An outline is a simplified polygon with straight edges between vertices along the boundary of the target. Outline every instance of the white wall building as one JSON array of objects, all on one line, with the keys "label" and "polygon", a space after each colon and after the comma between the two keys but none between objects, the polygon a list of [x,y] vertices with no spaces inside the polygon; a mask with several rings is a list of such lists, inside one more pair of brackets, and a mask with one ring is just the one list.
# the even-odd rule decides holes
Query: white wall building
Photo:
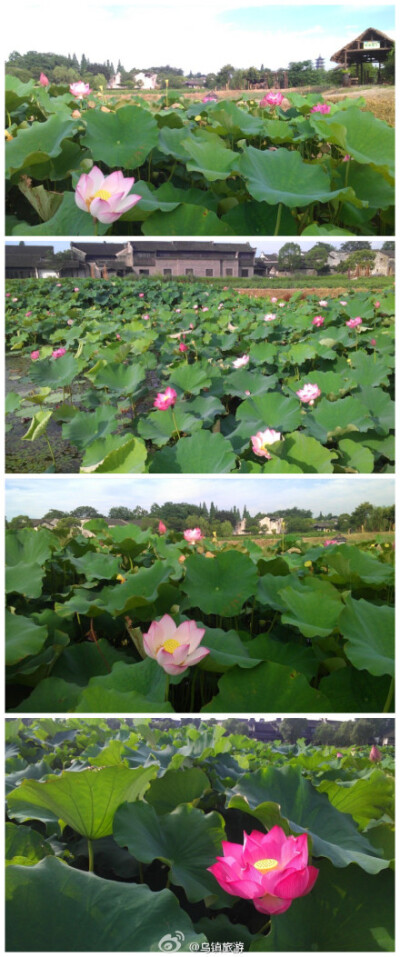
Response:
[{"label": "white wall building", "polygon": [[137,83],[141,83],[141,88],[145,90],[155,90],[157,87],[157,74],[153,74],[141,72],[134,75],[134,81]]}]

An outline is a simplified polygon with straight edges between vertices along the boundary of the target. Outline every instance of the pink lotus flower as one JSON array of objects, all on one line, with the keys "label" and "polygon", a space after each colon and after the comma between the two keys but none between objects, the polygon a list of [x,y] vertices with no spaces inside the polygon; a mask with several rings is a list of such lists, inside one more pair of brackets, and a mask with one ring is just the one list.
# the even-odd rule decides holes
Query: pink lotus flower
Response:
[{"label": "pink lotus flower", "polygon": [[188,346],[181,342],[179,345],[179,350],[180,352],[184,352],[188,351]]},{"label": "pink lotus flower", "polygon": [[42,72],[40,74],[39,80],[39,84],[43,87],[47,87],[49,84],[49,80],[47,76]]},{"label": "pink lotus flower", "polygon": [[322,394],[319,388],[316,384],[306,383],[303,387],[296,392],[301,401],[302,402],[313,406],[315,400]]},{"label": "pink lotus flower", "polygon": [[209,307],[204,307],[206,306],[202,307],[202,311],[205,312],[205,311],[209,311]]},{"label": "pink lotus flower", "polygon": [[13,297],[12,300],[12,302],[16,302],[18,301],[18,297]]},{"label": "pink lotus flower", "polygon": [[327,104],[317,104],[311,108],[311,113],[320,113],[325,115],[330,113],[331,109],[331,106]]},{"label": "pink lotus flower", "polygon": [[56,284],[57,287],[61,287],[62,286],[62,282],[61,284],[60,282]]},{"label": "pink lotus flower", "polygon": [[308,863],[308,840],[306,832],[300,835],[287,837],[282,828],[276,825],[266,834],[256,831],[244,835],[243,845],[226,841],[222,842],[224,856],[218,858],[216,863],[208,868],[224,890],[233,895],[252,900],[257,910],[262,913],[271,914],[283,913],[289,908],[294,898],[304,896],[312,890],[318,875],[318,869]]},{"label": "pink lotus flower", "polygon": [[164,392],[158,393],[155,400],[153,404],[156,409],[163,411],[174,405],[177,398],[177,394],[175,390],[171,387],[167,387]]},{"label": "pink lotus flower", "polygon": [[342,162],[348,162],[352,159],[351,158],[350,154],[345,154],[343,158],[342,157]]},{"label": "pink lotus flower", "polygon": [[374,347],[376,346],[376,341],[374,338],[370,340],[370,344]]},{"label": "pink lotus flower", "polygon": [[280,91],[270,90],[263,98],[260,102],[260,106],[263,107],[267,105],[274,106],[280,106],[284,98]]},{"label": "pink lotus flower", "polygon": [[330,547],[328,546],[339,544],[336,539],[329,539],[324,541],[324,547]]},{"label": "pink lotus flower", "polygon": [[276,303],[278,301],[277,297],[271,297],[271,303]]},{"label": "pink lotus flower", "polygon": [[356,328],[360,325],[361,325],[363,321],[361,317],[356,317],[346,321],[346,325],[350,328]]},{"label": "pink lotus flower", "polygon": [[317,327],[321,327],[324,323],[325,319],[321,316],[317,316],[313,318],[312,324]]},{"label": "pink lotus flower", "polygon": [[75,201],[80,209],[91,214],[96,219],[103,223],[113,223],[129,210],[142,198],[135,194],[128,195],[134,181],[134,177],[124,177],[121,171],[117,171],[105,176],[97,166],[93,166],[89,174],[82,174],[78,182],[75,193]]},{"label": "pink lotus flower", "polygon": [[272,321],[276,319],[276,314],[270,313],[269,314],[265,314],[263,318],[263,321]]},{"label": "pink lotus flower", "polygon": [[79,292],[79,287],[74,287],[73,291],[76,293]]},{"label": "pink lotus flower", "polygon": [[186,529],[184,532],[184,537],[187,542],[191,544],[201,540],[205,536],[203,536],[200,528],[198,527],[192,529]]},{"label": "pink lotus flower", "polygon": [[165,534],[167,530],[167,528],[164,523],[160,520],[158,526],[158,530],[159,534]]},{"label": "pink lotus flower", "polygon": [[6,298],[10,297],[12,295],[8,292],[5,294]]},{"label": "pink lotus flower", "polygon": [[28,317],[33,314],[31,313],[33,312],[29,311],[25,313],[25,316]]},{"label": "pink lotus flower", "polygon": [[232,366],[236,369],[242,368],[248,364],[250,358],[249,355],[244,354],[244,355],[240,357],[233,361]]},{"label": "pink lotus flower", "polygon": [[71,326],[73,325],[73,321],[72,319],[68,319],[67,322],[68,325]]},{"label": "pink lotus flower", "polygon": [[67,350],[63,347],[59,347],[59,348],[53,351],[52,354],[52,358],[56,359],[65,355]]},{"label": "pink lotus flower", "polygon": [[185,621],[177,627],[173,619],[167,614],[158,621],[152,622],[148,632],[143,635],[143,646],[147,655],[156,660],[161,667],[169,674],[176,675],[185,671],[188,667],[196,664],[209,653],[209,648],[198,648],[206,629],[198,628],[195,621]]},{"label": "pink lotus flower", "polygon": [[324,300],[320,300],[318,304],[322,307],[324,307],[324,308],[328,306],[328,301]]},{"label": "pink lotus flower", "polygon": [[175,309],[175,311],[176,313],[180,313],[182,311],[180,310],[182,309],[179,308]]},{"label": "pink lotus flower", "polygon": [[382,754],[375,744],[373,745],[370,752],[369,756],[369,760],[373,762],[380,762],[382,759]]},{"label": "pink lotus flower", "polygon": [[343,758],[343,754],[341,752],[337,752],[336,756],[338,759]]},{"label": "pink lotus flower", "polygon": [[342,306],[346,306],[347,305],[347,301],[341,300],[340,303]]},{"label": "pink lotus flower", "polygon": [[380,301],[376,301],[374,304],[375,308],[377,308],[377,310],[380,306]]},{"label": "pink lotus flower", "polygon": [[202,102],[205,103],[214,102],[218,102],[218,97],[212,94],[209,94],[204,97],[203,96]]},{"label": "pink lotus flower", "polygon": [[145,320],[149,320],[150,319],[150,315],[149,314],[145,314],[141,317]]},{"label": "pink lotus flower", "polygon": [[264,457],[267,459],[271,459],[271,455],[268,450],[268,446],[272,445],[281,440],[281,433],[272,429],[267,429],[264,431],[260,431],[255,435],[251,436],[252,446],[252,450],[257,456]]},{"label": "pink lotus flower", "polygon": [[82,81],[78,81],[70,84],[70,93],[78,98],[82,98],[84,96],[89,95],[92,91],[89,85]]},{"label": "pink lotus flower", "polygon": [[139,298],[144,298],[144,293],[142,292],[140,293],[139,294]]},{"label": "pink lotus flower", "polygon": [[119,340],[121,339],[120,333],[119,335],[117,332],[116,337],[116,339]]},{"label": "pink lotus flower", "polygon": [[39,350],[35,350],[31,352],[30,357],[32,361],[36,361],[40,356],[40,352]]}]

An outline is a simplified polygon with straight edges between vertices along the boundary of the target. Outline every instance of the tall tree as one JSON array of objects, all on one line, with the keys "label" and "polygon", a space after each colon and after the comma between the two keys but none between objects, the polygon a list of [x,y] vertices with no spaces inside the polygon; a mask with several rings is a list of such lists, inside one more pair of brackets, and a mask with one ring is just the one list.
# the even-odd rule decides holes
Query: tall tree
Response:
[{"label": "tall tree", "polygon": [[296,243],[292,242],[288,242],[281,247],[278,254],[278,267],[280,270],[293,271],[297,269],[301,266],[302,258],[302,254],[301,247]]}]

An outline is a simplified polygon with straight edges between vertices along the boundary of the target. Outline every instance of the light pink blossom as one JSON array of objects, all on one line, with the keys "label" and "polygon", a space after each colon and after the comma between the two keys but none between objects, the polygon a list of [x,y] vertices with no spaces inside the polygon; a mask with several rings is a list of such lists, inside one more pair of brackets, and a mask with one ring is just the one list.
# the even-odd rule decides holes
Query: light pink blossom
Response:
[{"label": "light pink blossom", "polygon": [[328,546],[339,544],[336,539],[328,539],[324,541],[324,547],[330,547]]},{"label": "light pink blossom", "polygon": [[71,326],[73,325],[73,321],[72,319],[68,319],[67,322],[68,325]]},{"label": "light pink blossom", "polygon": [[317,327],[321,327],[324,323],[325,321],[324,317],[320,316],[315,316],[312,322],[313,325]]},{"label": "light pink blossom", "polygon": [[119,333],[116,334],[116,339],[119,340],[121,339],[121,337]]},{"label": "light pink blossom", "polygon": [[272,321],[276,319],[276,314],[270,313],[264,315],[263,320],[267,322]]},{"label": "light pink blossom", "polygon": [[47,76],[42,72],[40,74],[39,80],[39,84],[44,87],[47,87],[49,84],[49,80]]},{"label": "light pink blossom", "polygon": [[205,632],[205,628],[198,628],[195,621],[185,621],[177,627],[173,619],[167,614],[158,621],[152,622],[148,632],[143,635],[143,646],[147,655],[156,660],[161,667],[169,674],[175,675],[180,674],[189,667],[196,664],[209,653],[209,649],[199,646]]},{"label": "light pink blossom", "polygon": [[271,303],[276,303],[278,301],[277,297],[271,297]]},{"label": "light pink blossom", "polygon": [[142,292],[140,293],[139,294],[139,298],[144,298],[144,293]]},{"label": "light pink blossom", "polygon": [[8,292],[5,294],[6,298],[10,297],[12,295]]},{"label": "light pink blossom", "polygon": [[327,307],[328,305],[328,301],[324,300],[320,300],[318,304],[322,307]]},{"label": "light pink blossom", "polygon": [[97,166],[93,166],[89,174],[82,174],[78,182],[75,193],[75,201],[80,209],[91,214],[95,219],[108,224],[113,223],[134,206],[141,199],[140,195],[134,194],[128,195],[134,182],[134,177],[124,177],[122,171],[115,171],[106,177]]},{"label": "light pink blossom", "polygon": [[177,394],[175,390],[171,387],[167,387],[164,392],[158,393],[155,400],[153,404],[156,409],[163,411],[174,405],[177,398]]},{"label": "light pink blossom", "polygon": [[376,345],[376,341],[373,337],[370,341],[370,343],[374,348]]},{"label": "light pink blossom", "polygon": [[374,304],[375,308],[377,308],[377,310],[380,306],[380,301],[376,301]]},{"label": "light pink blossom", "polygon": [[89,85],[82,81],[78,81],[70,84],[70,93],[78,98],[82,98],[84,96],[89,95],[92,91]]},{"label": "light pink blossom", "polygon": [[204,306],[203,308],[202,306],[202,311],[205,312],[205,311],[209,311],[209,307]]},{"label": "light pink blossom", "polygon": [[342,306],[346,306],[347,305],[347,301],[343,300],[341,300],[340,303]]},{"label": "light pink blossom", "polygon": [[76,293],[79,292],[79,287],[74,287],[73,291]]},{"label": "light pink blossom", "polygon": [[341,758],[343,758],[343,754],[341,752],[337,752],[336,757],[340,759]]},{"label": "light pink blossom", "polygon": [[331,106],[328,104],[316,104],[316,105],[312,107],[310,112],[312,113],[329,114],[331,110]]},{"label": "light pink blossom", "polygon": [[295,898],[304,896],[312,890],[318,876],[318,869],[308,863],[308,838],[306,832],[298,836],[287,836],[280,826],[274,825],[267,834],[256,831],[243,835],[243,845],[226,841],[222,842],[223,856],[218,858],[216,863],[208,868],[225,891],[233,895],[252,901],[259,912],[269,914],[280,914],[287,910]]},{"label": "light pink blossom", "polygon": [[180,313],[182,311],[180,310],[182,309],[179,308],[175,309],[175,311],[176,313]]},{"label": "light pink blossom", "polygon": [[361,317],[356,317],[346,321],[346,325],[350,328],[356,328],[360,325],[361,325],[363,321]]},{"label": "light pink blossom", "polygon": [[167,528],[164,523],[160,520],[158,526],[158,530],[159,534],[165,534],[167,530]]},{"label": "light pink blossom", "polygon": [[352,159],[351,158],[350,154],[345,154],[342,159],[342,162],[348,162]]},{"label": "light pink blossom", "polygon": [[32,361],[36,361],[40,356],[40,352],[39,350],[35,350],[31,352],[30,357]]},{"label": "light pink blossom", "polygon": [[263,107],[267,105],[274,106],[280,106],[284,98],[280,91],[270,90],[263,98],[260,102],[260,106]]},{"label": "light pink blossom", "polygon": [[28,317],[33,314],[31,313],[33,312],[29,311],[25,313],[25,316]]},{"label": "light pink blossom", "polygon": [[13,297],[12,300],[12,302],[16,302],[18,301],[18,297]]},{"label": "light pink blossom", "polygon": [[315,400],[322,394],[317,384],[306,383],[303,387],[296,392],[301,401],[306,404],[313,405]]},{"label": "light pink blossom", "polygon": [[207,94],[207,95],[203,97],[202,102],[205,103],[216,102],[218,101],[218,97],[216,95],[212,94]]},{"label": "light pink blossom", "polygon": [[61,287],[62,286],[62,282],[61,284],[60,282],[56,284],[57,287]]},{"label": "light pink blossom", "polygon": [[257,456],[264,457],[267,459],[271,459],[271,455],[268,450],[268,447],[281,440],[281,433],[269,428],[264,431],[260,431],[251,436],[252,446],[252,450]]},{"label": "light pink blossom", "polygon": [[249,362],[250,357],[246,354],[242,355],[244,356],[239,357],[235,360],[233,361],[232,366],[236,369],[242,368],[242,367],[246,366]]},{"label": "light pink blossom", "polygon": [[184,530],[184,537],[187,542],[191,544],[201,540],[205,536],[203,536],[200,528],[198,527],[192,529],[188,529]]},{"label": "light pink blossom", "polygon": [[52,358],[56,359],[65,355],[67,350],[63,347],[59,347],[58,349],[53,350],[52,354]]},{"label": "light pink blossom", "polygon": [[145,314],[141,317],[145,320],[149,320],[150,319],[150,315],[149,314]]}]

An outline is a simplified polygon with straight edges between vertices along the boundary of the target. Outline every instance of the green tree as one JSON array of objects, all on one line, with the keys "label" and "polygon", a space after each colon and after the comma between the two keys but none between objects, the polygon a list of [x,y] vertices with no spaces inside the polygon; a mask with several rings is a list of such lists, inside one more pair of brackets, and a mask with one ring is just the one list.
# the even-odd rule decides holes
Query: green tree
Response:
[{"label": "green tree", "polygon": [[393,241],[386,241],[382,244],[381,249],[381,251],[387,253],[394,253],[395,249],[395,242]]},{"label": "green tree", "polygon": [[300,267],[302,262],[302,254],[301,247],[296,243],[292,242],[288,242],[281,247],[278,254],[278,269],[291,272]]},{"label": "green tree", "polygon": [[337,727],[330,723],[321,722],[315,730],[313,738],[313,743],[321,745],[334,745],[336,742]]},{"label": "green tree", "polygon": [[225,64],[219,71],[216,78],[217,82],[218,88],[229,88],[231,79],[236,69],[230,64]]},{"label": "green tree", "polygon": [[295,744],[299,738],[308,738],[309,734],[308,720],[305,718],[284,718],[280,724],[280,734],[283,740],[288,743]]},{"label": "green tree", "polygon": [[338,516],[337,523],[337,529],[340,531],[346,531],[350,528],[351,524],[351,516],[347,513],[343,513]]},{"label": "green tree", "polygon": [[369,743],[373,743],[374,733],[374,727],[372,723],[369,719],[358,719],[353,724],[351,736],[351,743],[358,745],[368,745]]},{"label": "green tree", "polygon": [[366,525],[367,521],[371,516],[373,514],[374,508],[371,503],[362,503],[354,509],[355,510],[351,513],[350,520],[352,528],[360,529],[361,527]]},{"label": "green tree", "polygon": [[304,262],[307,267],[310,268],[316,269],[318,273],[326,271],[329,254],[333,247],[328,244],[320,242],[304,253]]},{"label": "green tree", "polygon": [[103,517],[97,510],[97,509],[91,506],[80,506],[69,513],[73,517],[86,519],[87,518],[99,518]]},{"label": "green tree", "polygon": [[356,252],[363,249],[371,249],[371,241],[361,240],[359,241],[346,241],[340,245],[340,251],[349,253]]},{"label": "green tree", "polygon": [[56,509],[50,509],[43,517],[45,520],[50,521],[54,519],[61,519],[66,517],[70,514],[67,512]]}]

